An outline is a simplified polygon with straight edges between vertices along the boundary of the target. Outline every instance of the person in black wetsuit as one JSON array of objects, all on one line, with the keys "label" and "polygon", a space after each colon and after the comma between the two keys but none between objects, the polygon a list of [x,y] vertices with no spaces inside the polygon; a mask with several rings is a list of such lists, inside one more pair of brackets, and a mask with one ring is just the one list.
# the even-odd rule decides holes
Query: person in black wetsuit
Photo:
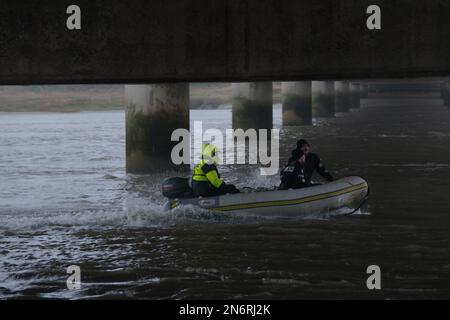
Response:
[{"label": "person in black wetsuit", "polygon": [[307,140],[302,139],[297,142],[297,148],[293,150],[287,166],[281,171],[281,183],[278,190],[286,190],[292,188],[292,189],[307,187],[313,185],[310,181],[315,170],[322,176],[329,181],[333,181],[334,179],[322,163],[318,155],[310,152],[310,146]]}]

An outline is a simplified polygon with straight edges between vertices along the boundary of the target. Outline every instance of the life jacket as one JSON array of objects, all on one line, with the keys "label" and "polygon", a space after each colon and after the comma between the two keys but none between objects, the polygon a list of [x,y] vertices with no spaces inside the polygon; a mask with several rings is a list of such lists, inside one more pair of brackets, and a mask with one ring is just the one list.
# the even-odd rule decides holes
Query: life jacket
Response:
[{"label": "life jacket", "polygon": [[195,181],[208,181],[208,180],[205,173],[202,168],[205,164],[205,162],[206,161],[202,160],[201,161],[198,165],[194,167],[194,174],[192,179]]},{"label": "life jacket", "polygon": [[205,160],[201,160],[201,161],[194,169],[194,174],[192,178],[193,181],[200,182],[207,182],[213,185],[214,187],[219,188],[223,182],[220,178],[220,175],[215,165],[208,164]]}]

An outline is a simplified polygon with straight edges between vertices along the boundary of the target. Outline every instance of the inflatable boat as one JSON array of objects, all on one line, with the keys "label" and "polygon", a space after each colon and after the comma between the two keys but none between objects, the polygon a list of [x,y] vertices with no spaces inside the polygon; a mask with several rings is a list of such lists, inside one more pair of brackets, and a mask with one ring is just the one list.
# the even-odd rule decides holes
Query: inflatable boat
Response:
[{"label": "inflatable boat", "polygon": [[261,216],[296,216],[320,214],[325,214],[334,212],[338,212],[343,215],[351,214],[358,210],[368,200],[369,190],[368,184],[363,178],[356,176],[350,176],[329,183],[298,189],[243,192],[236,194],[229,194],[211,197],[193,197],[188,188],[187,181],[181,183],[186,185],[177,189],[177,192],[168,192],[168,190],[173,191],[173,186],[176,184],[180,185],[180,180],[175,184],[172,179],[183,179],[181,178],[171,178],[172,182],[167,180],[163,185],[163,194],[169,198],[163,209],[168,211],[181,206],[190,205],[213,211],[244,214],[249,214]]}]

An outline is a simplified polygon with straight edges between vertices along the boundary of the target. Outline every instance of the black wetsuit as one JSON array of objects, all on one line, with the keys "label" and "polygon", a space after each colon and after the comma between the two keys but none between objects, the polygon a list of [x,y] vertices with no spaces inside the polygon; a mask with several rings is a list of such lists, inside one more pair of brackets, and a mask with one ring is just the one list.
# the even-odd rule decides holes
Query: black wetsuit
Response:
[{"label": "black wetsuit", "polygon": [[299,163],[297,159],[300,159],[303,154],[301,150],[296,149],[292,152],[292,156],[289,160],[288,164],[281,173],[281,179],[282,181],[278,189],[285,190],[291,188],[300,188],[304,187],[311,186],[311,181],[314,171],[316,171],[322,176],[329,181],[333,181],[333,178],[322,163],[320,159],[316,154],[312,153],[308,153],[304,163]]}]

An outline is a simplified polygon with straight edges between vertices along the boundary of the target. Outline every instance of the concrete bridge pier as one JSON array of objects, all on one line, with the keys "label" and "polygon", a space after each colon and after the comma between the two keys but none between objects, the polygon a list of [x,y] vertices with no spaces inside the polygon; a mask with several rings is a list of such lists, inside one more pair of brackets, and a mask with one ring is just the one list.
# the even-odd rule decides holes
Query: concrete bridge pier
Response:
[{"label": "concrete bridge pier", "polygon": [[379,92],[379,88],[377,84],[371,84],[369,87],[369,92],[377,93]]},{"label": "concrete bridge pier", "polygon": [[450,80],[447,80],[446,82],[445,89],[446,105],[449,109],[450,107]]},{"label": "concrete bridge pier", "polygon": [[232,125],[234,129],[241,129],[246,130],[250,128],[259,129],[272,129],[273,125],[273,95],[272,82],[251,82],[249,83],[232,83],[232,90],[233,99],[232,106]]},{"label": "concrete bridge pier", "polygon": [[329,118],[334,117],[335,113],[335,105],[334,107],[335,100],[335,96],[334,81],[312,81],[312,114],[314,118]]},{"label": "concrete bridge pier", "polygon": [[312,94],[311,89],[312,85],[311,81],[302,81],[298,82],[281,82],[282,100],[282,122],[284,126],[312,125]]},{"label": "concrete bridge pier", "polygon": [[368,84],[367,84],[363,82],[361,83],[360,84],[360,107],[362,107],[365,103],[366,102],[362,100],[364,99],[368,99],[369,95],[369,89]]},{"label": "concrete bridge pier", "polygon": [[338,112],[349,112],[350,108],[350,101],[349,82],[347,81],[336,81],[335,84],[335,111]]},{"label": "concrete bridge pier", "polygon": [[442,83],[441,94],[441,96],[444,102],[444,106],[445,105],[450,108],[450,80],[447,80]]},{"label": "concrete bridge pier", "polygon": [[171,149],[179,142],[171,142],[171,135],[174,130],[180,128],[189,129],[189,84],[183,83],[173,84],[131,85],[125,85],[126,117],[126,171],[130,173],[149,173],[159,171],[163,168],[171,167],[173,164],[171,160]]},{"label": "concrete bridge pier", "polygon": [[361,88],[361,98],[367,99],[369,94],[369,86],[367,84],[363,83],[360,84]]},{"label": "concrete bridge pier", "polygon": [[446,81],[442,81],[444,82],[440,83],[440,97],[442,98],[444,106],[447,105],[446,88]]},{"label": "concrete bridge pier", "polygon": [[360,107],[360,84],[358,83],[350,83],[350,108],[353,109],[359,109]]}]

